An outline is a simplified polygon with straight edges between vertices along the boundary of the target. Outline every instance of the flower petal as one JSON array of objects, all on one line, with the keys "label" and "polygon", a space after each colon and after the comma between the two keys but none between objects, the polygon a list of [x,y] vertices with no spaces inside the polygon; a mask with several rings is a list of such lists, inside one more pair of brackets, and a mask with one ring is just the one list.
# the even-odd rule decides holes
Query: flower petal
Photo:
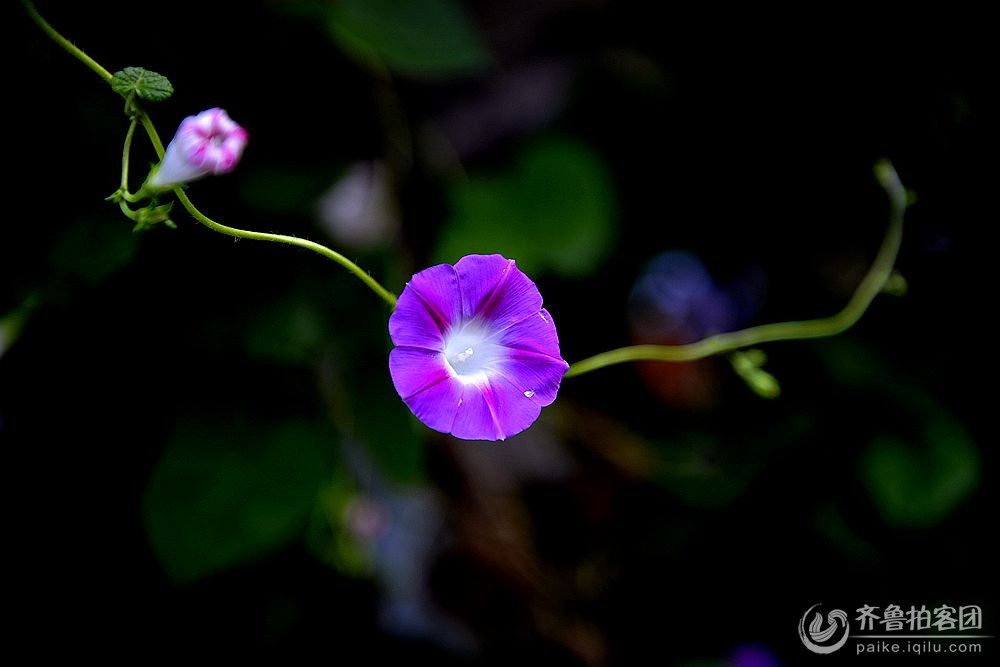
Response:
[{"label": "flower petal", "polygon": [[190,160],[187,150],[179,136],[168,144],[163,158],[158,166],[154,170],[149,180],[149,185],[155,188],[167,188],[196,179],[205,174],[204,170]]},{"label": "flower petal", "polygon": [[217,134],[228,135],[234,132],[238,129],[243,129],[237,124],[231,120],[226,111],[220,108],[213,108],[211,111],[211,121],[212,131]]},{"label": "flower petal", "polygon": [[531,316],[520,320],[505,329],[499,330],[491,336],[490,340],[502,346],[511,348],[536,352],[561,360],[558,336],[554,322],[547,309],[542,309]]},{"label": "flower petal", "polygon": [[[556,387],[566,369],[552,360],[548,360],[549,371],[547,380],[540,379],[532,384],[540,390],[525,390],[523,382],[533,373],[538,377],[538,369],[525,374],[523,367],[519,372],[490,373],[489,378],[484,374],[481,381],[463,382],[448,370],[440,354],[417,348],[397,347],[390,353],[390,371],[396,390],[415,416],[432,429],[466,439],[495,441],[505,439],[523,431],[536,420],[542,407],[554,400],[555,390],[548,391],[543,388],[545,381],[554,382]],[[532,368],[533,364],[525,364],[525,368]]]},{"label": "flower petal", "polygon": [[530,426],[540,415],[541,406],[527,397],[512,384],[500,376],[493,375],[488,381],[480,383],[470,383],[465,385],[462,397],[451,431],[455,437],[466,439],[485,440],[503,440],[521,432]]},{"label": "flower petal", "polygon": [[440,354],[421,349],[401,347],[391,350],[389,363],[391,376],[395,387],[400,396],[417,418],[432,429],[446,433],[450,432],[463,396],[464,388],[461,382],[448,371]]},{"label": "flower petal", "polygon": [[564,360],[532,351],[508,349],[508,358],[491,369],[489,377],[502,377],[517,389],[520,394],[541,406],[547,406],[554,401],[560,387],[561,381],[569,366]]},{"label": "flower petal", "polygon": [[533,282],[518,269],[515,263],[498,255],[469,255],[453,266],[439,265],[416,274],[403,291],[388,325],[395,347],[390,356],[390,371],[397,391],[414,414],[429,427],[463,439],[501,440],[525,430],[538,418],[541,409],[554,401],[568,365],[560,356],[558,336],[550,314],[541,308],[542,298]]},{"label": "flower petal", "polygon": [[451,428],[451,434],[458,438],[469,440],[503,440],[519,433],[530,426],[537,419],[542,407],[518,393],[515,387],[501,377],[494,378],[480,383],[469,383],[463,386],[462,397],[455,414],[455,418]]},{"label": "flower petal", "polygon": [[533,316],[525,319],[495,334],[489,341],[490,348],[483,352],[498,361],[491,364],[490,373],[500,374],[526,396],[542,406],[546,406],[554,401],[562,379],[569,365],[561,358],[557,332],[552,318],[547,310],[543,309]]},{"label": "flower petal", "polygon": [[149,178],[147,185],[155,189],[166,189],[210,174],[221,174],[231,172],[239,161],[248,139],[248,133],[228,117],[225,111],[219,108],[213,108],[184,119],[166,149],[164,157]]},{"label": "flower petal", "polygon": [[395,387],[400,396],[404,401],[433,385],[452,377],[440,352],[435,352],[421,348],[403,347],[396,347],[391,351],[389,364],[391,376]]},{"label": "flower petal", "polygon": [[180,128],[182,130],[188,128],[195,132],[202,138],[208,138],[215,130],[215,120],[221,109],[216,107],[204,111],[196,115],[186,117],[182,122]]},{"label": "flower petal", "polygon": [[461,287],[462,315],[466,321],[478,320],[495,330],[501,330],[538,312],[542,304],[542,297],[534,283],[517,268],[515,261],[496,255],[469,255],[458,261],[455,267]]},{"label": "flower petal", "polygon": [[488,382],[478,384],[470,383],[462,385],[462,395],[456,410],[449,432],[455,436],[462,439],[495,441],[505,437],[498,420],[496,402]]},{"label": "flower petal", "polygon": [[[504,375],[493,375],[490,381],[498,412],[500,425],[505,437],[510,437],[522,432],[538,419],[542,407],[552,402],[541,403],[537,400],[537,393],[530,397],[519,387],[512,383]],[[552,401],[556,397],[552,394]]]},{"label": "flower petal", "polygon": [[393,343],[398,346],[413,346],[437,351],[444,350],[444,336],[461,322],[461,300],[458,277],[453,266],[442,264],[424,270],[414,275],[398,299],[395,310],[389,320],[389,330]]}]

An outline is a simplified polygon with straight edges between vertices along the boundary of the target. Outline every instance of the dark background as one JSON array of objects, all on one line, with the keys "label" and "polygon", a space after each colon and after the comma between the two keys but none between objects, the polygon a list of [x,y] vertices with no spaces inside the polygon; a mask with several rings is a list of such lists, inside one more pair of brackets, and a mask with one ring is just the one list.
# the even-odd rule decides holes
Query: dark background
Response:
[{"label": "dark background", "polygon": [[[799,617],[813,603],[853,611],[863,605],[982,605],[985,633],[996,632],[992,341],[984,322],[992,297],[992,150],[987,145],[996,56],[981,16],[774,15],[653,9],[654,3],[584,0],[445,3],[288,2],[38,3],[52,24],[112,71],[137,64],[168,75],[178,92],[149,109],[165,141],[184,115],[222,105],[252,136],[235,174],[194,184],[188,192],[204,213],[238,227],[302,235],[342,248],[396,293],[415,270],[471,252],[507,252],[538,282],[569,361],[656,335],[644,330],[633,289],[651,258],[671,249],[696,254],[724,294],[752,294],[733,325],[824,316],[840,309],[870,261],[885,229],[887,205],[870,172],[877,158],[889,158],[914,194],[898,266],[909,287],[905,297],[880,296],[858,326],[837,339],[769,345],[767,368],[783,385],[779,400],[757,398],[721,359],[689,366],[615,367],[565,381],[558,399],[529,431],[502,444],[454,441],[413,421],[388,380],[384,305],[342,269],[304,251],[217,236],[176,210],[177,229],[135,234],[107,197],[117,186],[126,120],[120,99],[40,32],[12,2],[3,16],[8,48],[5,212],[0,250],[0,439],[6,459],[14,630],[37,651],[148,658],[166,653],[290,657],[304,652],[347,664],[390,658],[428,659],[437,664],[508,664],[515,659],[560,664],[811,664],[795,633]],[[346,245],[318,222],[316,201],[359,162],[391,206],[380,214],[387,231],[365,247]],[[137,134],[131,183],[140,183],[153,153]],[[738,657],[750,645],[771,662]],[[680,337],[704,335],[695,322]]]}]

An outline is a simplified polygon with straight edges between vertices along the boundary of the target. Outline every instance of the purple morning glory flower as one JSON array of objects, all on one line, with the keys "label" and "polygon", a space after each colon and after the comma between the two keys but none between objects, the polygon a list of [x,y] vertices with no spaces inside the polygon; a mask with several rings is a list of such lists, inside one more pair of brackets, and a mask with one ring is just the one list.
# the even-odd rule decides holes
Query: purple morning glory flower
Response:
[{"label": "purple morning glory flower", "polygon": [[526,429],[538,418],[541,409],[554,401],[568,364],[561,358],[556,328],[534,283],[510,260],[498,255],[468,255],[453,265],[441,264],[416,273],[401,294],[388,326],[394,345],[388,365],[396,390],[417,418],[434,430],[473,440],[502,440]]}]

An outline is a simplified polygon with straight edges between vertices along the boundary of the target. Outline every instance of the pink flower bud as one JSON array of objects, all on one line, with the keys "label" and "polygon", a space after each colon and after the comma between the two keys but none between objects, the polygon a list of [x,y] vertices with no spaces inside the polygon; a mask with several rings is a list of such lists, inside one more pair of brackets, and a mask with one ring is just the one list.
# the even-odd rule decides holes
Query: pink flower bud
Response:
[{"label": "pink flower bud", "polygon": [[199,178],[208,174],[223,174],[232,171],[239,161],[248,139],[248,132],[230,119],[225,110],[218,108],[213,108],[184,119],[167,147],[161,163],[155,167],[146,184],[153,189],[167,189]]}]

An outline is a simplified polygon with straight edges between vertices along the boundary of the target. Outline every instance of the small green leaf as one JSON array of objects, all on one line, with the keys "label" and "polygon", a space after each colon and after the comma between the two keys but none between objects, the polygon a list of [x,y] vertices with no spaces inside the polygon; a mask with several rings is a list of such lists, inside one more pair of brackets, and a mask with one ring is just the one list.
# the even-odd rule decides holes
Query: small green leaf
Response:
[{"label": "small green leaf", "polygon": [[133,229],[133,232],[147,231],[161,224],[171,228],[176,229],[176,225],[169,217],[170,210],[172,209],[173,201],[163,205],[150,205],[136,211],[136,224]]},{"label": "small green leaf", "polygon": [[127,67],[113,74],[112,86],[113,90],[126,98],[134,94],[141,99],[154,102],[166,100],[173,94],[173,86],[165,76],[139,67]]}]

